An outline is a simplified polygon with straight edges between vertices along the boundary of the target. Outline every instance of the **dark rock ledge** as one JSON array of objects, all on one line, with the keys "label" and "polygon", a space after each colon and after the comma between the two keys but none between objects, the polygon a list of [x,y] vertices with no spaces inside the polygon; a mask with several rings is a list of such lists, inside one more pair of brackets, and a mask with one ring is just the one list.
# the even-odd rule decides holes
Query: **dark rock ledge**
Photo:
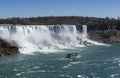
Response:
[{"label": "dark rock ledge", "polygon": [[111,43],[120,42],[120,31],[119,30],[111,29],[110,30],[106,30],[102,31],[100,30],[90,31],[89,34],[89,38],[96,41],[107,43]]},{"label": "dark rock ledge", "polygon": [[0,38],[0,56],[4,56],[11,55],[19,53],[19,51],[17,47],[13,46],[12,46],[4,40]]}]

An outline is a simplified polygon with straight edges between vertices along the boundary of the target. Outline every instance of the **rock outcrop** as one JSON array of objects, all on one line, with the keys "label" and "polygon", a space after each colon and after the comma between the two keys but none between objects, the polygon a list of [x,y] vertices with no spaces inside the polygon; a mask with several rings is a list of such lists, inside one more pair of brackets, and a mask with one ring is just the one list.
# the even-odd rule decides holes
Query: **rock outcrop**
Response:
[{"label": "rock outcrop", "polygon": [[109,30],[98,30],[90,31],[89,33],[89,37],[90,39],[102,42],[110,43],[111,42],[120,42],[120,31],[119,30],[111,29]]},{"label": "rock outcrop", "polygon": [[0,39],[0,56],[4,56],[11,55],[19,53],[19,51],[17,47],[13,46],[12,46],[4,40],[2,39]]}]

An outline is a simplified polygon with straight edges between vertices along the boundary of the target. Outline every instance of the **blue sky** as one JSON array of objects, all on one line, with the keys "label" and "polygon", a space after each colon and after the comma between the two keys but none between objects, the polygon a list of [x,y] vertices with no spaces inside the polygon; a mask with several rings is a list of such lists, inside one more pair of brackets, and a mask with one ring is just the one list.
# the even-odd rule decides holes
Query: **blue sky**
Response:
[{"label": "blue sky", "polygon": [[114,17],[120,16],[120,0],[0,0],[0,18],[15,17],[25,17],[42,16],[69,16],[73,15],[78,16],[84,16],[101,17],[107,17],[105,16]]}]

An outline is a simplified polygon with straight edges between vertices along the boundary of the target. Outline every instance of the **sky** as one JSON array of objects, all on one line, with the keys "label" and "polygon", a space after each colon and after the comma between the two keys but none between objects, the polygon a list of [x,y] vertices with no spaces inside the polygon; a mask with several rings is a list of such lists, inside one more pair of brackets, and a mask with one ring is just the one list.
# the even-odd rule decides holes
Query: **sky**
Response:
[{"label": "sky", "polygon": [[115,17],[115,18],[119,16],[120,16],[120,0],[0,0],[0,18],[4,18],[19,17],[29,17],[46,16],[81,16],[98,17],[107,17],[105,16],[111,17]]}]

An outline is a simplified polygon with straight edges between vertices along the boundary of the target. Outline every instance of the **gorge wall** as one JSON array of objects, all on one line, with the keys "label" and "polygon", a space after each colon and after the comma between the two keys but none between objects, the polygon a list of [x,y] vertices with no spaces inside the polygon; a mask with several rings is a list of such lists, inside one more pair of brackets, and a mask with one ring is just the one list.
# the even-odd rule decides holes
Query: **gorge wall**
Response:
[{"label": "gorge wall", "polygon": [[[107,43],[120,42],[120,30],[116,28],[113,26],[114,27],[110,26],[111,27],[105,26],[99,26],[93,25],[91,26],[87,26],[88,32],[88,38],[96,41]],[[82,27],[82,25],[77,25],[77,29],[79,29],[79,31]]]}]

